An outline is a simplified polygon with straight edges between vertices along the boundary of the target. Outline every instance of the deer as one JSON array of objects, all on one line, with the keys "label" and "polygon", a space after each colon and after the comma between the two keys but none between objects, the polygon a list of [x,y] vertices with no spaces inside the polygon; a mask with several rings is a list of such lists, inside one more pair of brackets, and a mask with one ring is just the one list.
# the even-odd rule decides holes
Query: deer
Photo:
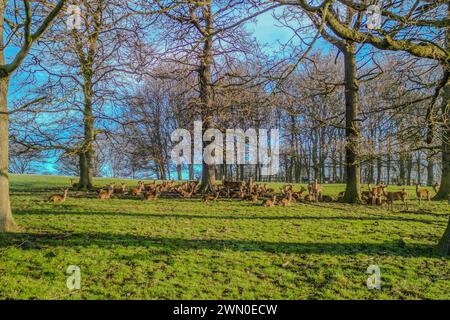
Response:
[{"label": "deer", "polygon": [[143,201],[149,200],[153,200],[157,199],[159,195],[159,190],[161,190],[157,187],[152,191],[148,192],[144,192],[143,195]]},{"label": "deer", "polygon": [[322,201],[328,203],[333,202],[333,198],[331,196],[327,195],[323,195],[322,197]]},{"label": "deer", "polygon": [[246,200],[254,202],[258,201],[259,195],[259,193],[258,192],[255,192],[251,193],[247,195],[245,195],[242,199],[242,200]]},{"label": "deer", "polygon": [[294,198],[292,199],[299,200],[302,198],[303,194],[306,190],[302,185],[300,189],[298,192],[292,192],[292,196]]},{"label": "deer", "polygon": [[144,183],[145,182],[139,181],[138,183],[138,187],[136,188],[131,189],[131,195],[136,196],[140,195],[144,189],[145,188]]},{"label": "deer", "polygon": [[371,199],[370,198],[372,204],[376,204],[381,203],[381,198],[385,193],[385,189],[388,187],[382,183],[380,185],[373,188],[372,189],[370,184],[368,184],[368,186],[369,192],[372,194]]},{"label": "deer", "polygon": [[291,185],[286,185],[280,188],[281,192],[283,195],[287,195],[288,193],[293,191],[293,186]]},{"label": "deer", "polygon": [[[390,207],[393,212],[393,202],[396,200],[402,200],[406,208],[407,211],[408,209],[408,204],[407,202],[408,196],[405,190],[405,188],[402,188],[402,190],[397,192],[384,192],[384,196],[386,197],[386,201],[387,203]],[[383,201],[384,200],[381,200],[381,204]]]},{"label": "deer", "polygon": [[418,182],[414,185],[416,185],[416,194],[419,200],[419,207],[421,203],[422,198],[423,199],[428,199],[429,203],[431,200],[431,195],[429,190],[425,189],[420,189],[419,186],[420,185]]},{"label": "deer", "polygon": [[437,194],[440,190],[440,184],[437,182],[436,182],[433,187],[434,192]]},{"label": "deer", "polygon": [[98,194],[97,198],[103,200],[110,199],[112,195],[114,192],[114,183],[111,183],[107,190],[101,189],[97,191],[98,193]]},{"label": "deer", "polygon": [[180,197],[185,198],[191,198],[195,190],[193,189],[189,190],[191,191],[179,190],[180,192]]},{"label": "deer", "polygon": [[278,205],[283,206],[290,206],[292,201],[292,192],[288,192],[287,197],[280,200],[278,204]]},{"label": "deer", "polygon": [[63,192],[63,195],[57,194],[51,195],[48,199],[49,202],[61,202],[59,203],[65,202],[68,197],[69,188],[65,188]]},{"label": "deer", "polygon": [[116,188],[114,189],[114,193],[123,194],[125,194],[127,192],[127,188],[125,183],[121,183],[121,187],[120,188]]},{"label": "deer", "polygon": [[275,205],[276,201],[276,195],[273,195],[271,199],[264,200],[262,204],[265,207],[273,207]]},{"label": "deer", "polygon": [[318,179],[315,179],[314,183],[311,186],[310,191],[310,195],[311,193],[314,197],[314,199],[317,203],[320,199],[321,200],[323,193],[322,185],[318,183]]},{"label": "deer", "polygon": [[202,200],[203,202],[207,203],[209,201],[215,201],[217,200],[219,196],[219,192],[215,192],[215,193],[211,195],[212,194],[208,195],[203,195]]}]

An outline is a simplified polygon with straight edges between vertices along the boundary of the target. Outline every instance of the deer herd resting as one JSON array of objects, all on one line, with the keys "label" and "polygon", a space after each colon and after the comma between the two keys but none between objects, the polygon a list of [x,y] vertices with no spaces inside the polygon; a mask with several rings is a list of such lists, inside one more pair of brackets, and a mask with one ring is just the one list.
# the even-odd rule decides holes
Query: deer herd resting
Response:
[{"label": "deer herd resting", "polygon": [[[224,179],[222,184],[217,186],[215,191],[211,194],[203,194],[201,199],[204,203],[217,201],[219,198],[228,199],[237,199],[255,202],[263,200],[262,205],[265,207],[271,207],[276,205],[283,206],[289,206],[294,202],[327,202],[340,201],[344,196],[344,192],[341,192],[336,200],[332,196],[324,195],[322,185],[316,180],[305,188],[302,185],[298,191],[294,191],[294,185],[285,185],[280,188],[281,195],[276,195],[274,189],[268,188],[267,184],[259,185],[252,182],[247,183],[243,181],[228,181]],[[168,195],[177,196],[181,198],[191,198],[198,193],[199,185],[198,181],[190,181],[178,184],[171,180],[157,184],[156,181],[147,184],[139,180],[137,187],[129,189],[123,182],[118,189],[113,182],[106,187],[96,191],[98,199],[105,200],[110,199],[114,194],[119,195],[130,195],[136,197],[141,197],[143,201],[156,200],[161,194]],[[361,192],[361,200],[368,205],[388,206],[392,211],[394,202],[398,200],[402,202],[408,211],[408,195],[404,188],[399,191],[392,192],[387,190],[387,186],[383,184],[373,187],[368,183],[368,190]],[[422,200],[426,200],[431,201],[431,193],[429,190],[420,188],[418,183],[416,183],[416,194],[420,205]],[[65,188],[62,195],[58,194],[51,195],[48,199],[49,202],[63,202],[68,198],[69,188]],[[434,192],[439,192],[439,185],[437,182],[433,187]],[[74,186],[72,178],[70,187]]]}]

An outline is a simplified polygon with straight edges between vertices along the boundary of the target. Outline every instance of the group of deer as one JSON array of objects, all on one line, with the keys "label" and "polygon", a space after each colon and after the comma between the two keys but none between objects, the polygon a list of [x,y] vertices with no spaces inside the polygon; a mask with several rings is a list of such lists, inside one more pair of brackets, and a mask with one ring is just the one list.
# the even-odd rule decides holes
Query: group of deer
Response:
[{"label": "group of deer", "polygon": [[[368,190],[361,193],[362,200],[368,204],[373,205],[378,205],[383,206],[387,204],[392,211],[393,209],[393,205],[395,200],[401,200],[408,211],[408,195],[404,187],[399,191],[391,192],[386,190],[387,186],[382,183],[380,186],[372,187],[368,183]],[[431,201],[431,192],[426,189],[421,189],[419,183],[416,183],[416,195],[419,200],[419,206],[422,200],[426,200]],[[440,184],[436,183],[433,188],[436,193],[439,191],[439,185]]]}]

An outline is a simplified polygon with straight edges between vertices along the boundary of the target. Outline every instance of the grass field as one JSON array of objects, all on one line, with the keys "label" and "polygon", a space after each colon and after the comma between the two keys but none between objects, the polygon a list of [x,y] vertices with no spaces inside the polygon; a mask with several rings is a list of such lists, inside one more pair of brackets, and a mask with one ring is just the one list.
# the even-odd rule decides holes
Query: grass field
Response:
[{"label": "grass field", "polygon": [[[0,234],[0,299],[450,299],[450,259],[433,255],[433,248],[444,231],[449,217],[449,205],[445,202],[424,203],[419,209],[413,187],[408,188],[411,200],[409,211],[405,212],[401,204],[397,203],[394,211],[360,205],[299,203],[287,208],[280,207],[266,208],[250,202],[223,200],[205,205],[198,199],[161,199],[145,203],[133,198],[102,201],[92,198],[74,198],[75,194],[63,204],[53,204],[45,201],[48,195],[68,185],[68,177],[12,176],[12,202],[14,215],[20,229],[17,233]],[[81,290],[69,292],[66,286],[68,265],[78,265],[81,269]],[[381,270],[381,290],[369,290],[366,286],[368,265],[378,265]],[[343,185],[324,185],[325,194],[336,195],[343,190]],[[96,184],[103,185],[111,180],[96,180]],[[131,187],[135,181],[126,181]],[[393,191],[399,187],[388,187]]]}]

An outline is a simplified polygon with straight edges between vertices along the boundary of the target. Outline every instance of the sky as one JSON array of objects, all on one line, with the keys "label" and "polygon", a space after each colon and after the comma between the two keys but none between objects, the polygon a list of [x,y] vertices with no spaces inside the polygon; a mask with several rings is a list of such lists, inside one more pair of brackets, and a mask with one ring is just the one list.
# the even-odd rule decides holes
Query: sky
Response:
[{"label": "sky", "polygon": [[[265,50],[275,52],[280,49],[280,44],[286,43],[292,36],[292,31],[285,28],[280,27],[278,22],[273,17],[271,12],[266,12],[250,22],[246,24],[246,28],[250,31],[258,42],[265,46]],[[9,99],[11,102],[27,94],[27,89],[31,89],[33,88],[22,87],[19,80],[20,80],[18,75],[13,75],[10,82]],[[41,165],[35,165],[35,170],[39,172],[45,171],[48,173],[57,173],[56,170],[57,167],[55,163],[56,159],[55,157],[49,157],[48,162]],[[6,54],[6,58],[10,60],[15,54],[18,48],[9,48]]]}]

